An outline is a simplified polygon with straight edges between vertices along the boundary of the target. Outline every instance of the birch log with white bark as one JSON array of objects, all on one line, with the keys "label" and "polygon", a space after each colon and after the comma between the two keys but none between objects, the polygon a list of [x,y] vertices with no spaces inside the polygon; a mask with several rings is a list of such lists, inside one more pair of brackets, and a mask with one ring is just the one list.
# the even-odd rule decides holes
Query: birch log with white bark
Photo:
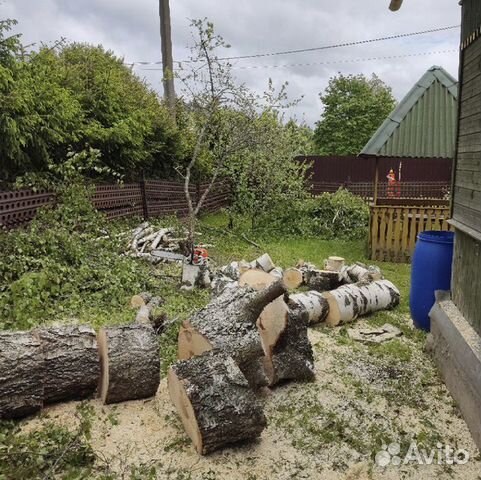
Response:
[{"label": "birch log with white bark", "polygon": [[341,279],[345,283],[353,283],[371,281],[377,281],[382,279],[382,275],[381,271],[378,267],[374,266],[367,266],[361,263],[357,263],[352,265],[343,267],[340,274]]},{"label": "birch log with white bark", "polygon": [[289,296],[289,299],[293,302],[302,306],[307,311],[309,324],[314,324],[322,322],[325,320],[329,312],[329,306],[328,301],[324,298],[320,292],[316,291],[307,291],[309,292],[297,293]]},{"label": "birch log with white bark", "polygon": [[355,284],[345,285],[331,291],[322,293],[329,304],[329,312],[326,319],[326,323],[331,326],[335,326],[341,323],[352,321],[361,316],[381,310],[388,310],[397,306],[400,301],[400,293],[396,286],[387,280],[382,280],[373,282],[362,282]]},{"label": "birch log with white bark", "polygon": [[102,401],[107,404],[150,397],[155,395],[160,381],[160,367],[158,338],[152,326],[135,323],[131,324],[101,328],[98,334],[98,342],[101,372],[99,386],[99,391]]},{"label": "birch log with white bark", "polygon": [[44,380],[44,370],[43,354],[39,338],[31,332],[0,332],[0,419],[7,419],[20,418],[35,413],[43,407]]},{"label": "birch log with white bark", "polygon": [[168,374],[168,385],[170,397],[177,410],[186,431],[199,454],[207,454],[230,444],[240,441],[254,439],[260,436],[267,423],[261,406],[251,390],[245,377],[233,359],[222,352],[212,351],[190,359],[178,362],[171,367]]},{"label": "birch log with white bark", "polygon": [[91,327],[84,325],[68,325],[39,329],[34,332],[40,340],[44,359],[45,370],[44,379],[44,403],[51,403],[76,399],[78,400],[90,397],[95,391],[98,385],[100,370],[96,333]]}]

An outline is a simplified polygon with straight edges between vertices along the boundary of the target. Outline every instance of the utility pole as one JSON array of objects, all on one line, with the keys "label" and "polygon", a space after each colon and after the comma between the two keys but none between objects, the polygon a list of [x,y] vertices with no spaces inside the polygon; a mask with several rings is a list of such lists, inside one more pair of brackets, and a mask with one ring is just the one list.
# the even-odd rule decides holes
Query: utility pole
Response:
[{"label": "utility pole", "polygon": [[170,110],[172,115],[175,117],[175,96],[173,70],[172,42],[171,35],[171,30],[170,9],[169,0],[159,0],[160,31],[163,69],[163,77],[164,97]]}]

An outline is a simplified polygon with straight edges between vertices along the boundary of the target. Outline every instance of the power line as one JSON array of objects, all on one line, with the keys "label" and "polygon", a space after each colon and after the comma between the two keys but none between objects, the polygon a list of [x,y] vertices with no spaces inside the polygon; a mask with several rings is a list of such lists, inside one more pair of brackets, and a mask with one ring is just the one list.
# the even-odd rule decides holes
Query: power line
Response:
[{"label": "power line", "polygon": [[[358,63],[370,61],[383,60],[396,59],[421,56],[425,56],[441,54],[458,52],[458,49],[446,49],[446,50],[423,52],[418,52],[407,54],[384,56],[360,58],[352,59],[338,60],[319,62],[300,63],[292,64],[264,65],[236,66],[231,67],[234,69],[258,69],[281,68],[312,66],[349,63]],[[142,68],[141,71],[152,71],[161,70],[160,68]]]},{"label": "power line", "polygon": [[[218,59],[223,61],[232,60],[240,60],[252,58],[257,58],[302,53],[332,49],[366,44],[390,40],[410,37],[456,29],[460,27],[460,25],[452,25],[448,26],[440,27],[419,31],[398,34],[394,35],[362,40],[328,45],[303,49],[299,49],[265,53],[246,55],[227,57],[222,57]],[[162,63],[159,61],[151,62],[137,61],[124,64],[131,66],[142,65],[156,65]],[[191,60],[184,60],[182,61],[178,61],[175,63],[191,63]]]}]

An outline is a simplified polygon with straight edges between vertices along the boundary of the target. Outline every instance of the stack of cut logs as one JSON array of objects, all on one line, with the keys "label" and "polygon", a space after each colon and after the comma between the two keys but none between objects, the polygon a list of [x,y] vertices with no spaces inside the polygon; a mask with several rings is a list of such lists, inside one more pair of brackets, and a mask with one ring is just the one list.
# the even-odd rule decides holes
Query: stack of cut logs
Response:
[{"label": "stack of cut logs", "polygon": [[0,419],[19,418],[35,413],[45,405],[62,401],[86,399],[97,393],[106,404],[150,397],[156,393],[160,380],[159,349],[158,337],[154,326],[161,316],[154,308],[160,304],[160,299],[144,294],[132,297],[132,305],[139,308],[136,322],[127,325],[102,327],[97,335],[91,327],[84,325],[68,325],[37,329],[27,332],[0,332]]},{"label": "stack of cut logs", "polygon": [[[252,262],[233,262],[217,271],[212,283],[213,299],[208,305],[182,324],[178,341],[178,362],[171,367],[168,375],[169,393],[185,428],[198,452],[205,454],[238,440],[244,440],[258,437],[266,425],[266,419],[254,392],[261,387],[271,387],[284,380],[312,380],[314,376],[314,362],[312,349],[307,334],[307,325],[323,321],[332,326],[378,310],[394,308],[400,301],[399,290],[390,282],[383,279],[379,269],[358,264],[345,266],[341,257],[329,257],[323,271],[311,264],[300,262],[297,267],[284,270],[276,268],[269,256],[265,254]],[[289,295],[287,291],[302,285],[309,287],[310,291]]]}]

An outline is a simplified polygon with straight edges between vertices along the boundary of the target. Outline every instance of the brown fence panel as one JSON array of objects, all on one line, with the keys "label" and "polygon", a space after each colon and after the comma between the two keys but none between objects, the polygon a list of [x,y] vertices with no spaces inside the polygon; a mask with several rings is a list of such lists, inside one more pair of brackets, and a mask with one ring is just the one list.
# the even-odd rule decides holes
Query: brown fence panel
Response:
[{"label": "brown fence panel", "polygon": [[35,216],[37,209],[54,201],[54,195],[46,191],[20,190],[16,191],[0,192],[0,227],[4,226],[8,228],[14,228],[23,224],[27,223]]},{"label": "brown fence panel", "polygon": [[[179,182],[160,180],[146,180],[145,182],[124,184],[98,185],[92,199],[93,205],[110,219],[134,216],[155,217],[171,215],[182,217],[187,216],[188,208],[184,193],[184,184]],[[16,191],[0,192],[0,227],[10,229],[26,224],[33,218],[40,207],[54,203],[55,197],[53,193],[45,191],[20,190]],[[228,188],[225,182],[219,181],[214,184],[201,209],[203,213],[214,212],[228,205],[230,197]],[[190,186],[190,192],[195,206],[209,184],[195,184]]]}]

